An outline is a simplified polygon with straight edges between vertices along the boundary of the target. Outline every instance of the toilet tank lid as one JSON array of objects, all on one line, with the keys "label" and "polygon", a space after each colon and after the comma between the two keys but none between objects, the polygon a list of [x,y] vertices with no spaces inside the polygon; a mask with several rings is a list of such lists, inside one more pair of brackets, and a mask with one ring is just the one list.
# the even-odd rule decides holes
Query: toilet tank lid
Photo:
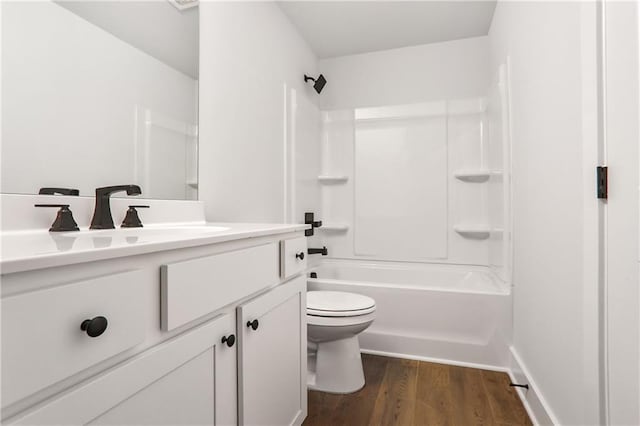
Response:
[{"label": "toilet tank lid", "polygon": [[354,293],[334,291],[309,291],[307,294],[307,308],[316,311],[338,312],[347,311],[366,310],[375,307],[375,300],[367,296]]}]

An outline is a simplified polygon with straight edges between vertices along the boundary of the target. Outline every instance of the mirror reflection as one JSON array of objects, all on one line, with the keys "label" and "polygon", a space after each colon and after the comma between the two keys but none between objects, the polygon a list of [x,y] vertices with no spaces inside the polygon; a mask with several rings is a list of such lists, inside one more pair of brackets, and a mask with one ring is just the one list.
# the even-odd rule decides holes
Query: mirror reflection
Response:
[{"label": "mirror reflection", "polygon": [[159,0],[123,2],[102,1],[26,2],[4,2],[2,6],[2,128],[1,189],[3,193],[36,193],[43,187],[79,189],[80,195],[93,196],[96,187],[118,184],[136,184],[142,187],[142,198],[177,199],[197,199],[198,131],[197,113],[198,95],[198,2],[176,2]]}]

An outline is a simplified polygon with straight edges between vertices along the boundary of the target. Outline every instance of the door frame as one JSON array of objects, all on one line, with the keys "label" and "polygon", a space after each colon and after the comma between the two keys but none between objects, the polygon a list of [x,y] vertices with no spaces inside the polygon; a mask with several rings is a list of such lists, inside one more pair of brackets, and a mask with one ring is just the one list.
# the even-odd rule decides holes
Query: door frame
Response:
[{"label": "door frame", "polygon": [[601,301],[603,312],[601,327],[603,347],[601,365],[603,384],[602,394],[603,411],[601,419],[603,424],[640,424],[640,295],[638,278],[639,244],[639,211],[638,206],[640,118],[640,77],[639,8],[637,2],[620,2],[612,0],[604,0],[599,3],[600,46],[599,63],[599,160],[609,168],[608,200],[600,201],[599,212],[599,278]]}]

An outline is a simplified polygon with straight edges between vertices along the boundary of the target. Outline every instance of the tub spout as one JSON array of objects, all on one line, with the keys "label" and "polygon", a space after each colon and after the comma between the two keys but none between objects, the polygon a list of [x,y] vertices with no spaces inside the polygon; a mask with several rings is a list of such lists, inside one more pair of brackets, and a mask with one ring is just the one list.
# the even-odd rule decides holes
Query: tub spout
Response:
[{"label": "tub spout", "polygon": [[309,255],[316,254],[320,254],[324,256],[328,255],[328,251],[325,245],[321,248],[308,248],[308,253]]}]

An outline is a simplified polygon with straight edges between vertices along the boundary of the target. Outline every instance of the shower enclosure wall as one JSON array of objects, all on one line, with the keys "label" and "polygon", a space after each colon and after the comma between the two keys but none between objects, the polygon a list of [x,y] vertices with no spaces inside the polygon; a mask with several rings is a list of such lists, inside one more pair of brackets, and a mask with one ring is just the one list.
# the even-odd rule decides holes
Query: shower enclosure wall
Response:
[{"label": "shower enclosure wall", "polygon": [[508,71],[505,64],[499,69],[484,96],[461,99],[449,99],[407,104],[322,111],[321,163],[317,181],[320,186],[322,227],[316,230],[318,243],[328,247],[329,255],[316,270],[318,278],[309,280],[309,289],[326,289],[357,292],[375,297],[378,305],[378,320],[360,337],[363,351],[498,368],[507,367],[511,317],[510,259],[511,255],[509,161]]}]

